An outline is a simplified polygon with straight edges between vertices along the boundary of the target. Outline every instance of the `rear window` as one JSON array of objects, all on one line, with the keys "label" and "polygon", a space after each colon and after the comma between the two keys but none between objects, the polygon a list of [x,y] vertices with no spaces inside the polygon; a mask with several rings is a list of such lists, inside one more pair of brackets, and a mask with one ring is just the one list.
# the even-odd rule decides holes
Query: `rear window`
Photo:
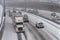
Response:
[{"label": "rear window", "polygon": [[22,24],[24,23],[16,23],[17,25]]}]

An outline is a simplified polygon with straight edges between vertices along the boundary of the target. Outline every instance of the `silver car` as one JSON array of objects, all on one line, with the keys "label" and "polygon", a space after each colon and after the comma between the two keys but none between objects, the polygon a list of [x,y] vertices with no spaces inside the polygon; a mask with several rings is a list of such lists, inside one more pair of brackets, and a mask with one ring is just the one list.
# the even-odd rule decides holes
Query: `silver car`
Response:
[{"label": "silver car", "polygon": [[44,28],[44,26],[42,22],[38,22],[37,24],[36,22],[36,27],[39,28]]}]

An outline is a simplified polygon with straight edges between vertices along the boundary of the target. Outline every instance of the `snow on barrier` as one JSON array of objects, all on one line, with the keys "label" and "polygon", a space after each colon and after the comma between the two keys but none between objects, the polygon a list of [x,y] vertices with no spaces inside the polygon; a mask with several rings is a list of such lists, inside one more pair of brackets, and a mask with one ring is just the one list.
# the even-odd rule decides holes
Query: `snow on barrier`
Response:
[{"label": "snow on barrier", "polygon": [[0,40],[1,40],[1,39],[3,32],[4,26],[3,28],[4,20],[4,13],[2,5],[0,5]]}]

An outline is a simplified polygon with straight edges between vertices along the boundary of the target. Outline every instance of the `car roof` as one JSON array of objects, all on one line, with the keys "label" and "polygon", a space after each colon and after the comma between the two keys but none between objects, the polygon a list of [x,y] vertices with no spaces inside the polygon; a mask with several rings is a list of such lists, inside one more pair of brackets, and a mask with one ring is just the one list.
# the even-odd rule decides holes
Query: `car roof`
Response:
[{"label": "car roof", "polygon": [[40,21],[37,21],[39,22],[35,22],[38,23],[44,23]]}]

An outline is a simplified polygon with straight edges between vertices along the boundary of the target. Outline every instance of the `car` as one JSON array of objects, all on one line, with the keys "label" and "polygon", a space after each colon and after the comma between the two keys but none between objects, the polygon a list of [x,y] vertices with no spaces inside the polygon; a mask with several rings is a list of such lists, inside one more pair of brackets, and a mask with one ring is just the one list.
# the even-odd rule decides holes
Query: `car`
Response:
[{"label": "car", "polygon": [[22,15],[22,12],[18,11],[20,12],[18,13]]},{"label": "car", "polygon": [[31,9],[31,10],[26,11],[29,13],[36,14],[40,13],[38,11],[38,10]]},{"label": "car", "polygon": [[16,13],[16,10],[13,10],[13,13]]},{"label": "car", "polygon": [[13,9],[13,13],[16,13],[16,9],[14,7]]},{"label": "car", "polygon": [[29,22],[28,17],[29,16],[25,14],[23,20],[24,18],[24,22]]},{"label": "car", "polygon": [[13,16],[12,15],[12,12],[9,10],[9,17]]},{"label": "car", "polygon": [[30,13],[33,13],[33,9],[30,9],[26,12]]},{"label": "car", "polygon": [[26,12],[26,8],[24,8],[22,9],[20,10]]},{"label": "car", "polygon": [[33,13],[37,15],[39,13],[38,10],[34,10]]},{"label": "car", "polygon": [[37,28],[44,28],[44,26],[42,22],[37,22],[36,25]]},{"label": "car", "polygon": [[16,10],[16,13],[19,13],[19,10]]}]

